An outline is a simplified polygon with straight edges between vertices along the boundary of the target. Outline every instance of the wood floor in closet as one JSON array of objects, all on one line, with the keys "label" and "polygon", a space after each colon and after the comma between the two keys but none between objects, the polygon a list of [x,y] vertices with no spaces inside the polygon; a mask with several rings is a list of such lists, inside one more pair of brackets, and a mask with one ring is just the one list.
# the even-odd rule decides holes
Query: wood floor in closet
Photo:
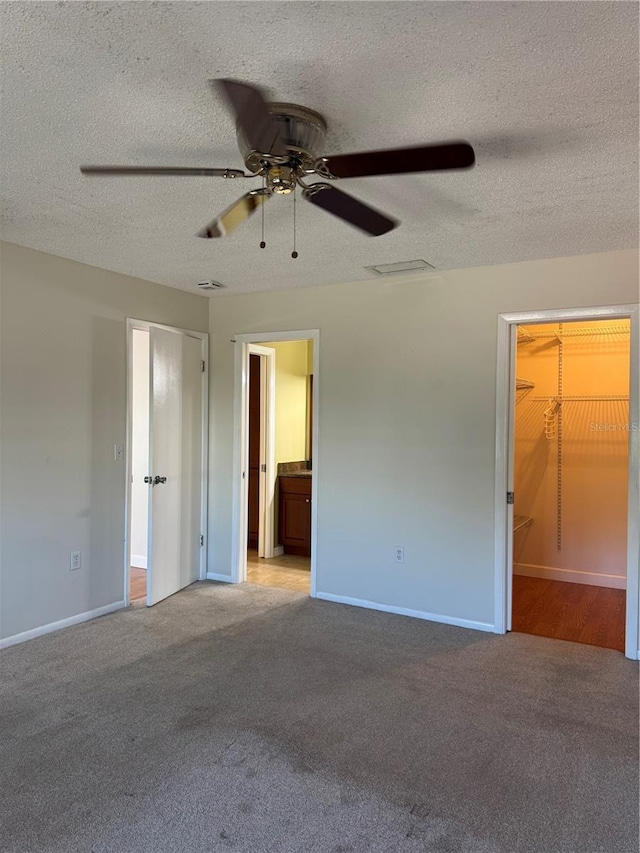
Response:
[{"label": "wood floor in closet", "polygon": [[622,590],[514,575],[513,582],[513,604],[512,631],[588,644],[624,652],[625,612],[626,591]]}]

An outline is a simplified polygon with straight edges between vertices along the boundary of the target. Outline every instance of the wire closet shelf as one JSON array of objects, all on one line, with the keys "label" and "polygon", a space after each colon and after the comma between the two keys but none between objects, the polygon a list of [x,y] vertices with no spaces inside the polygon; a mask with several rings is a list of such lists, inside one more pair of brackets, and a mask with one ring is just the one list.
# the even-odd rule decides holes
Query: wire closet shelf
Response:
[{"label": "wire closet shelf", "polygon": [[[526,393],[535,387],[535,382],[517,377],[514,385],[517,391],[524,391],[528,402],[546,402],[547,406],[543,413],[544,435],[548,441],[557,440],[557,548],[559,552],[562,548],[562,511],[563,495],[562,474],[563,468],[562,461],[563,455],[562,440],[563,404],[571,403],[629,402],[629,395],[564,395],[563,390],[563,342],[569,338],[583,338],[587,337],[606,338],[617,336],[630,336],[630,324],[616,324],[571,328],[571,324],[560,323],[558,329],[531,330],[521,326],[517,326],[517,344],[529,344],[537,340],[546,339],[554,341],[558,344],[558,392],[553,395],[538,396]],[[523,515],[515,515],[513,521],[514,533],[527,527],[531,524],[533,518]]]}]

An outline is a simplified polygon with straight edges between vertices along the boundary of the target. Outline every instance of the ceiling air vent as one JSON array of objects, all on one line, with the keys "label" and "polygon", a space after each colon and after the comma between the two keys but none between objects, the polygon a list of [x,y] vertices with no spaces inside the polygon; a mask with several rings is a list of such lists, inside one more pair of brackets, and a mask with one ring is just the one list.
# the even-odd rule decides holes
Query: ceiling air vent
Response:
[{"label": "ceiling air vent", "polygon": [[210,279],[198,282],[197,287],[201,290],[214,291],[222,288],[223,285]]},{"label": "ceiling air vent", "polygon": [[377,275],[385,276],[413,272],[417,272],[423,270],[435,270],[434,266],[421,259],[387,264],[383,264],[375,266],[366,266],[365,269],[373,272]]}]

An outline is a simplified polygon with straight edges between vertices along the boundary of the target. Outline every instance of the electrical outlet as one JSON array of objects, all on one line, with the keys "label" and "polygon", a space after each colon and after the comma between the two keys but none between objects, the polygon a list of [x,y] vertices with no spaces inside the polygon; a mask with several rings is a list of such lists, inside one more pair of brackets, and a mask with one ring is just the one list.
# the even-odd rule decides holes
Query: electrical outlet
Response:
[{"label": "electrical outlet", "polygon": [[70,559],[70,570],[75,571],[80,570],[82,565],[82,555],[81,551],[71,552]]},{"label": "electrical outlet", "polygon": [[404,546],[395,546],[394,552],[395,554],[395,563],[404,563]]},{"label": "electrical outlet", "polygon": [[120,461],[124,459],[124,453],[122,444],[114,444],[114,461]]}]

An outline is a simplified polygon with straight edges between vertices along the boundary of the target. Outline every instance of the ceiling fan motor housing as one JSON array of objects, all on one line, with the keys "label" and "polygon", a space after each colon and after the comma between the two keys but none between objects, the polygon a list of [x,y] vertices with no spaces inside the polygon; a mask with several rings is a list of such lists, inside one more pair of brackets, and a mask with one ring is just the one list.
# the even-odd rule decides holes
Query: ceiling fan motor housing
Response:
[{"label": "ceiling fan motor housing", "polygon": [[292,171],[301,174],[313,172],[318,156],[317,152],[323,151],[327,128],[324,118],[318,113],[306,107],[294,104],[282,103],[267,103],[268,110],[278,123],[282,141],[287,152],[286,156],[275,156],[268,152],[255,151],[248,143],[241,126],[237,124],[237,137],[239,148],[248,170],[255,174],[265,173],[270,167],[281,166],[287,167],[281,175],[274,176],[273,192],[285,193],[291,191],[295,185],[295,179],[288,188],[289,178],[293,178]]}]

